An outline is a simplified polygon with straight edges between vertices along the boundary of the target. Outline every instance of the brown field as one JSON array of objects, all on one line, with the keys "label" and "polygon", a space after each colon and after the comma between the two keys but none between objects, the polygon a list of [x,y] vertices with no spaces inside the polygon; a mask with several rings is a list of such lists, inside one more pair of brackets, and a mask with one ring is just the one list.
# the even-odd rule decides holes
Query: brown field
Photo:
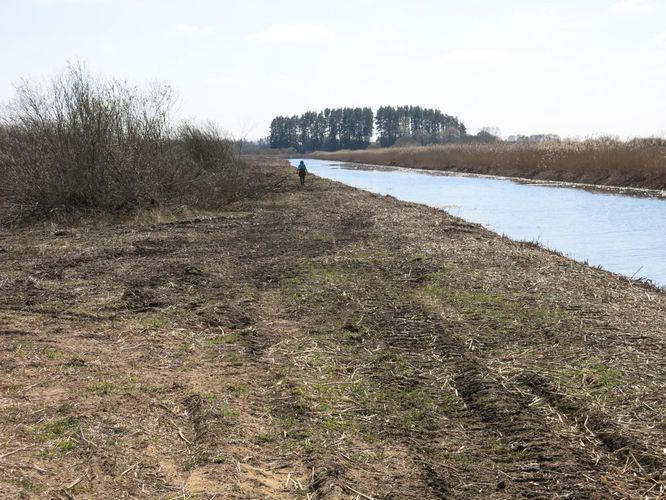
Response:
[{"label": "brown field", "polygon": [[406,167],[497,175],[523,178],[651,189],[666,190],[666,147],[661,140],[638,140],[626,142],[599,140],[536,144],[456,144],[418,147],[394,147],[354,151],[318,152],[312,155],[317,158]]},{"label": "brown field", "polygon": [[170,220],[134,220],[119,224],[80,221],[76,226],[48,223],[0,231],[0,498],[396,498],[660,498],[666,490],[666,293],[578,263],[533,245],[513,242],[437,210],[375,195],[309,176],[304,189],[285,162],[252,166],[259,196],[230,204],[225,211]]}]

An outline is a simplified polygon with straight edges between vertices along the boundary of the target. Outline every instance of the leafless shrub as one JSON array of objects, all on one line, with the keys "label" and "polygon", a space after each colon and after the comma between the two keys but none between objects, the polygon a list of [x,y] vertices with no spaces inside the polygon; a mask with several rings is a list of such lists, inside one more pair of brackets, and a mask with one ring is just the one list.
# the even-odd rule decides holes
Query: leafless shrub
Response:
[{"label": "leafless shrub", "polygon": [[181,156],[180,161],[190,178],[186,184],[189,188],[189,195],[197,197],[197,205],[213,205],[222,200],[227,200],[235,198],[246,193],[250,187],[248,178],[245,174],[242,163],[235,158],[235,145],[233,141],[224,137],[215,124],[208,122],[198,125],[191,122],[184,122],[178,128],[175,135],[176,148]]},{"label": "leafless shrub", "polygon": [[155,204],[212,202],[203,197],[200,188],[205,186],[208,193],[223,190],[226,199],[239,190],[228,186],[238,183],[238,166],[234,164],[229,145],[211,125],[199,130],[192,125],[184,125],[175,131],[171,124],[171,113],[175,98],[170,87],[157,84],[143,89],[115,80],[105,80],[92,77],[85,68],[80,66],[71,66],[60,76],[41,86],[25,81],[18,85],[15,99],[10,102],[2,116],[2,131],[0,135],[0,192],[14,217],[39,216],[53,211],[90,210],[110,210]]}]

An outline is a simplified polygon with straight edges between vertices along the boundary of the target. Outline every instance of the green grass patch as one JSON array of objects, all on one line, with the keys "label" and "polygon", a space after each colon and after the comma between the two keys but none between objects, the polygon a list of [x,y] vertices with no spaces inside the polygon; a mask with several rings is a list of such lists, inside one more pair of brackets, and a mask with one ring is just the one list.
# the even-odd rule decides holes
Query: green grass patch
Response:
[{"label": "green grass patch", "polygon": [[62,356],[62,352],[61,352],[54,348],[50,347],[46,347],[42,350],[42,354],[48,359],[53,360],[57,359]]},{"label": "green grass patch", "polygon": [[238,417],[238,413],[231,407],[225,403],[221,403],[218,408],[219,413],[221,417],[227,420],[234,420]]},{"label": "green grass patch", "polygon": [[323,428],[329,431],[338,433],[349,432],[353,432],[357,431],[354,420],[352,415],[346,414],[340,414],[333,417],[327,418],[322,422]]},{"label": "green grass patch", "polygon": [[18,476],[10,479],[10,482],[14,485],[22,489],[25,493],[38,494],[41,489],[39,485],[33,480],[27,476]]},{"label": "green grass patch", "polygon": [[296,306],[305,310],[307,315],[317,310],[338,311],[342,302],[346,302],[349,295],[363,285],[363,274],[358,272],[352,263],[340,264],[326,264],[322,262],[313,262],[305,259],[295,264],[295,272],[292,277],[282,280],[280,284],[280,299],[291,307]]},{"label": "green grass patch", "polygon": [[450,284],[447,278],[439,272],[429,275],[422,291],[438,303],[453,310],[464,320],[482,323],[484,327],[476,330],[488,336],[513,332],[538,331],[571,318],[570,312],[557,307],[547,307],[527,303],[523,297],[511,295],[499,292],[493,293],[483,290],[469,289],[462,289]]},{"label": "green grass patch", "polygon": [[579,359],[577,363],[564,367],[557,371],[556,379],[563,381],[571,388],[576,388],[583,391],[591,393],[597,396],[602,396],[609,391],[623,384],[624,382],[622,374],[607,363],[596,357]]},{"label": "green grass patch", "polygon": [[44,439],[47,440],[59,438],[72,431],[76,425],[76,420],[72,417],[66,417],[60,418],[47,423],[42,427],[41,434]]},{"label": "green grass patch", "polygon": [[56,449],[61,453],[66,453],[73,450],[77,447],[77,442],[74,440],[69,438],[60,442],[56,445]]},{"label": "green grass patch", "polygon": [[236,334],[231,334],[227,333],[225,334],[221,334],[210,337],[205,338],[202,342],[204,346],[214,346],[228,344],[234,344],[239,341],[239,336]]},{"label": "green grass patch", "polygon": [[115,384],[107,380],[103,380],[105,381],[100,381],[90,385],[89,387],[89,391],[100,396],[105,396],[113,392],[116,388]]},{"label": "green grass patch", "polygon": [[488,447],[495,455],[506,456],[514,457],[516,459],[520,459],[524,454],[523,450],[518,450],[514,449],[508,444],[500,438],[496,438],[490,442]]},{"label": "green grass patch", "polygon": [[70,412],[72,407],[70,402],[65,401],[56,410],[58,413],[65,414]]},{"label": "green grass patch", "polygon": [[167,392],[169,388],[164,386],[160,386],[149,384],[144,383],[140,383],[136,385],[140,391],[147,394],[159,394]]},{"label": "green grass patch", "polygon": [[261,444],[274,442],[276,440],[276,436],[272,434],[265,432],[261,432],[263,433],[258,433],[255,437],[256,442]]},{"label": "green grass patch", "polygon": [[249,386],[246,384],[239,382],[235,382],[237,383],[232,383],[227,385],[227,387],[228,391],[237,396],[240,396],[248,393],[249,391]]},{"label": "green grass patch", "polygon": [[163,329],[169,326],[170,322],[169,318],[161,317],[150,317],[141,319],[140,323],[144,328],[152,330],[158,330]]}]

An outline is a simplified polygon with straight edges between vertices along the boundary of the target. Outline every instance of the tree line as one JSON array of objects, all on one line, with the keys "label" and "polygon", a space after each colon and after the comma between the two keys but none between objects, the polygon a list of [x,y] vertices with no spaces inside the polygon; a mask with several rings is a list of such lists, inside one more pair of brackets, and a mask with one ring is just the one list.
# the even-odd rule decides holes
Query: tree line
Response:
[{"label": "tree line", "polygon": [[371,108],[342,108],[328,109],[318,112],[308,112],[301,115],[275,117],[271,122],[269,141],[271,148],[294,148],[300,152],[320,150],[331,151],[342,149],[364,149],[368,147],[376,130],[379,144],[386,147],[395,144],[399,138],[412,138],[422,144],[452,142],[463,138],[466,134],[465,126],[455,117],[445,114],[438,110],[413,106],[400,106],[396,108],[389,106],[382,106],[374,114]]},{"label": "tree line", "polygon": [[285,117],[279,116],[273,119],[270,126],[270,144],[272,148],[294,148],[300,151],[351,149],[364,149],[369,145],[374,131],[374,116],[371,108],[344,108],[328,109],[318,112],[308,112],[298,116]]},{"label": "tree line", "polygon": [[443,113],[439,110],[414,106],[400,106],[396,108],[388,106],[378,108],[375,119],[379,144],[385,147],[392,146],[400,138],[411,138],[423,145],[450,142],[455,142],[466,135],[466,128],[456,117]]}]

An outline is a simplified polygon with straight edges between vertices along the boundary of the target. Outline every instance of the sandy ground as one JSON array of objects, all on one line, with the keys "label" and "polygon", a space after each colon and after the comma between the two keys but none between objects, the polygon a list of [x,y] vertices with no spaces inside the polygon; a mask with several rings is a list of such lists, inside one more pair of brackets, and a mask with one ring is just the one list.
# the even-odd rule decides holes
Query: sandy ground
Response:
[{"label": "sandy ground", "polygon": [[0,233],[0,497],[101,498],[147,497],[168,498],[657,498],[666,492],[666,293],[587,266],[531,245],[513,242],[436,210],[362,192],[309,175],[303,189],[286,163],[252,165],[260,184],[257,198],[233,204],[225,212],[166,222],[65,226],[44,223]]}]

